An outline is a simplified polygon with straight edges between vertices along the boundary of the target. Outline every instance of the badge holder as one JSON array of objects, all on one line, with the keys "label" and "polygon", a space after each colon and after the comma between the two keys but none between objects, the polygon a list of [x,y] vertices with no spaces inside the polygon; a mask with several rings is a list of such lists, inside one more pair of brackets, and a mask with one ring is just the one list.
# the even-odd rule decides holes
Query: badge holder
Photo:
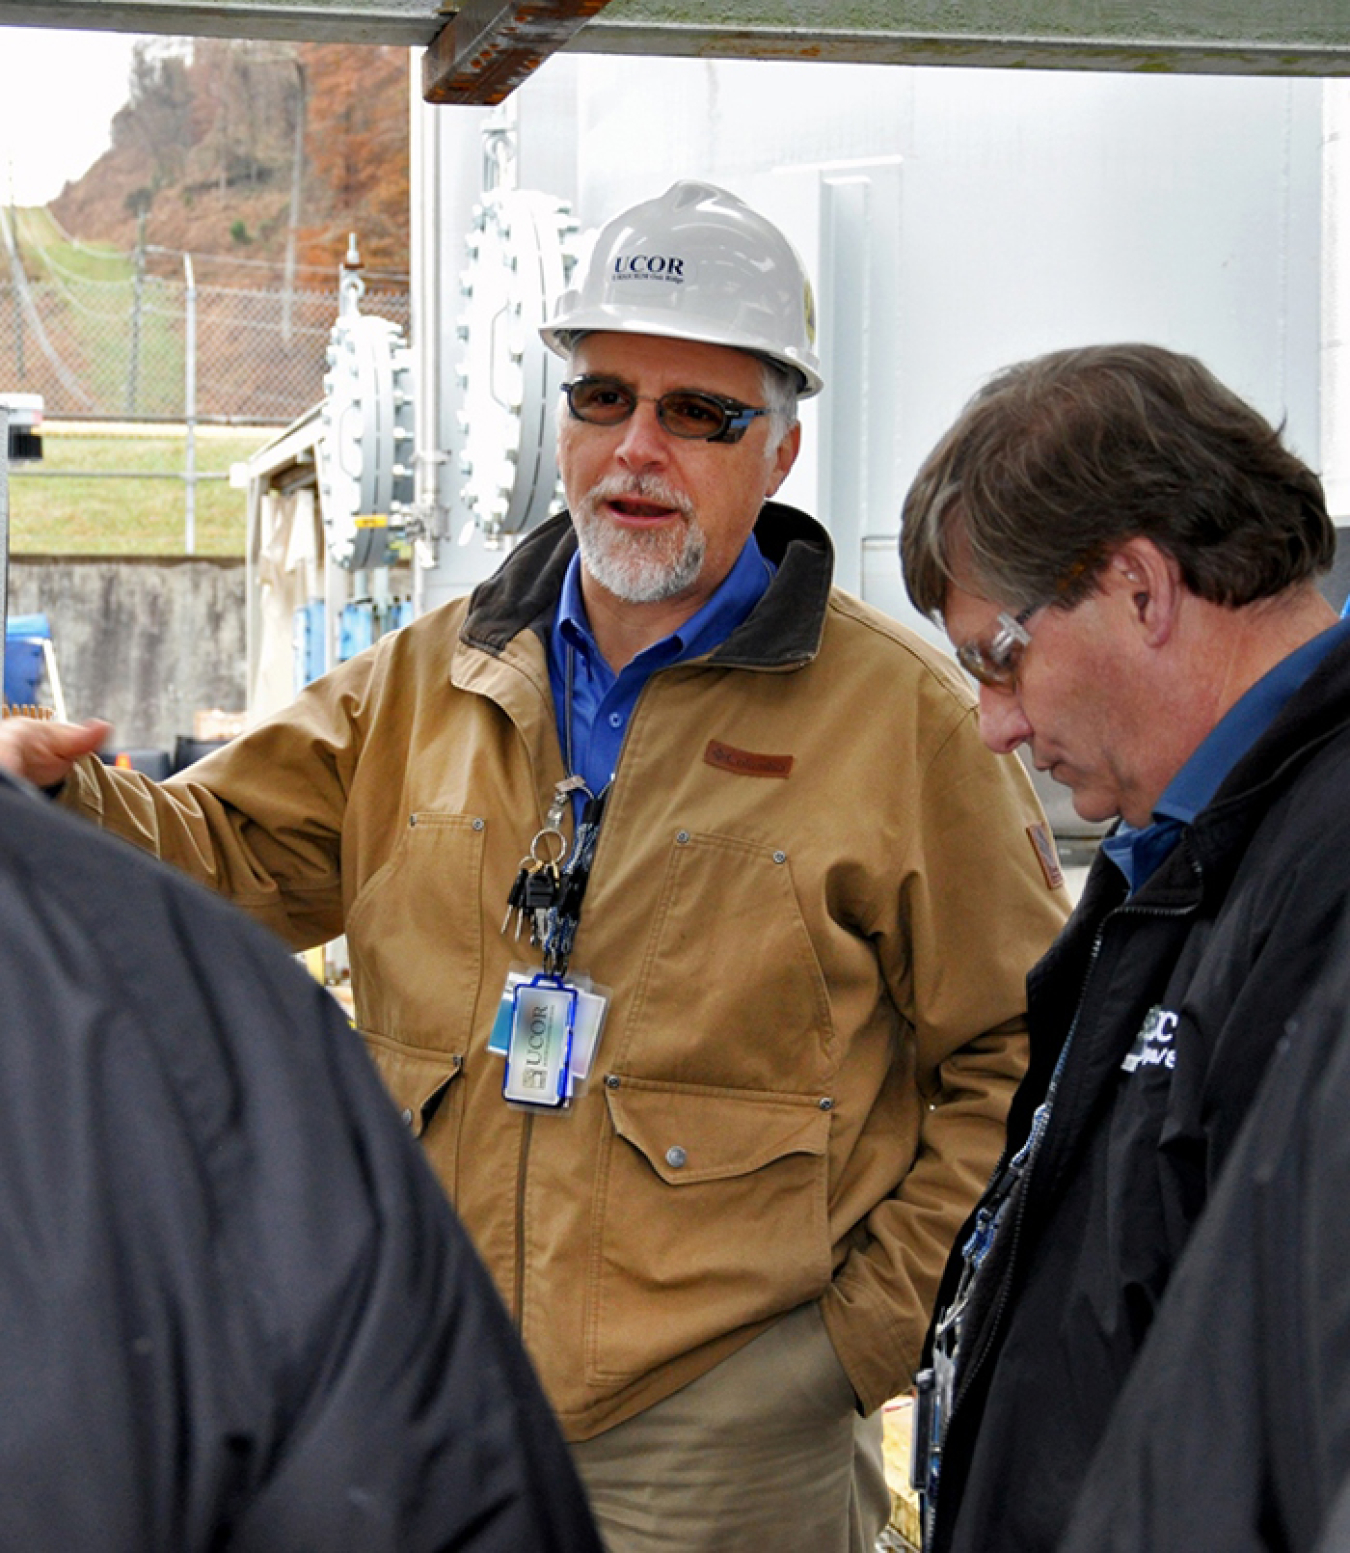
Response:
[{"label": "badge holder", "polygon": [[[488,1043],[488,1050],[507,1058],[509,1083],[520,1008],[519,995],[521,989],[535,986],[573,994],[575,999],[571,1012],[571,1045],[567,1065],[566,1091],[562,1102],[542,1102],[537,1099],[523,1099],[504,1088],[507,1100],[535,1108],[542,1103],[553,1109],[562,1109],[573,1099],[584,1093],[599,1045],[609,1001],[608,989],[599,987],[584,975],[575,974],[565,979],[551,976],[538,968],[518,964],[512,966],[508,973]],[[526,1064],[536,1069],[539,1064]]]},{"label": "badge holder", "polygon": [[576,989],[542,971],[517,984],[512,990],[512,1011],[503,1090],[504,1097],[513,1104],[557,1110],[569,1102],[571,1086],[571,1064],[577,1002]]}]

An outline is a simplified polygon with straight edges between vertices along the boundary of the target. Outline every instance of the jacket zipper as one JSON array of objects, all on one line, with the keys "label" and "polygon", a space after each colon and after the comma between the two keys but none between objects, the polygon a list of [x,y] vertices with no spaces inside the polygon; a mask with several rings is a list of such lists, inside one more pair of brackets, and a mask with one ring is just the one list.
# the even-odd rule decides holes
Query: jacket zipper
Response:
[{"label": "jacket zipper", "polygon": [[[525,1201],[529,1169],[529,1160],[535,1116],[528,1112],[523,1115],[520,1151],[518,1161],[514,1223],[515,1243],[515,1263],[513,1283],[513,1306],[512,1315],[517,1332],[523,1333],[526,1262],[526,1242]],[[596,856],[592,864],[592,872],[599,857],[600,848],[604,845],[606,834],[602,824],[596,844]],[[617,775],[622,756],[622,746],[611,789],[617,784]],[[567,812],[571,813],[575,826],[575,811],[569,803]],[[547,715],[553,716],[551,701]],[[638,699],[647,692],[645,685]],[[573,775],[571,771],[565,771],[565,776]],[[546,815],[544,823],[550,823]]]},{"label": "jacket zipper", "polygon": [[[514,1215],[515,1258],[510,1316],[518,1335],[523,1333],[525,1313],[524,1306],[526,1247],[525,1203],[531,1142],[535,1117],[531,1112],[523,1112],[520,1150],[518,1160]],[[512,719],[522,747],[526,764],[531,770],[537,792],[538,786],[538,773],[533,761],[530,747],[523,730]],[[544,717],[552,721],[555,717],[551,693],[544,697]],[[548,805],[540,805],[540,825],[549,824]]]},{"label": "jacket zipper", "polygon": [[1087,990],[1101,950],[1108,919],[1101,924],[1095,935],[1074,1015],[1044,1099],[1033,1118],[1029,1139],[1031,1147],[1021,1174],[1024,1182],[1009,1231],[1009,1249],[997,1297],[986,1327],[986,1338],[980,1349],[973,1357],[964,1379],[953,1397],[949,1428],[991,1348],[1007,1305],[1008,1289],[1027,1200],[1029,1184],[1052,1120],[1053,1103],[1078,1027]]},{"label": "jacket zipper", "polygon": [[530,1145],[535,1117],[526,1113],[522,1119],[522,1136],[518,1168],[515,1213],[516,1254],[514,1283],[513,1318],[518,1335],[523,1331],[526,1239],[525,1224],[525,1201]]}]

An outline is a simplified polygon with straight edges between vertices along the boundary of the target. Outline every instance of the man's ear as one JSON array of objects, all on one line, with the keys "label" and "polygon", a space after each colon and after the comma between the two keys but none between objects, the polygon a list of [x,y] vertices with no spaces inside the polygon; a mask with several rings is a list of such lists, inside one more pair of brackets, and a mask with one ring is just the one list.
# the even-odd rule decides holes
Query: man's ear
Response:
[{"label": "man's ear", "polygon": [[773,456],[766,483],[765,501],[775,495],[794,465],[800,448],[801,436],[801,424],[795,422],[780,442]]},{"label": "man's ear", "polygon": [[1112,556],[1102,580],[1104,589],[1118,595],[1148,645],[1161,646],[1167,642],[1176,626],[1177,616],[1185,591],[1177,561],[1150,539],[1136,535],[1123,543]]}]

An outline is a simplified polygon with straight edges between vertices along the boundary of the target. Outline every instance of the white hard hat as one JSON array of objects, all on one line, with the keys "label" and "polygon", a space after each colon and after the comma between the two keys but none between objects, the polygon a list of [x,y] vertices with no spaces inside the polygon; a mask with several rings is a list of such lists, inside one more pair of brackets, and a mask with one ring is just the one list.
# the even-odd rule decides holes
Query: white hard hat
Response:
[{"label": "white hard hat", "polygon": [[800,375],[800,396],[815,395],[823,386],[815,344],[815,308],[811,284],[798,254],[779,230],[735,196],[706,182],[679,181],[660,197],[632,207],[600,228],[582,275],[562,297],[541,336],[549,347],[565,356],[571,335],[596,330],[669,337],[742,349],[781,364]]}]

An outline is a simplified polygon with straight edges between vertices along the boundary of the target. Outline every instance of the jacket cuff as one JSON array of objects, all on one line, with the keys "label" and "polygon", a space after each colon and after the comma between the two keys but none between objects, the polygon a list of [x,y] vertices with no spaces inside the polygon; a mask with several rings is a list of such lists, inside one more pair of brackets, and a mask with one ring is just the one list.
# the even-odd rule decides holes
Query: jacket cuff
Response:
[{"label": "jacket cuff", "polygon": [[76,761],[62,782],[41,790],[62,808],[69,809],[101,823],[103,811],[103,805],[97,777],[88,768],[90,762],[98,762],[98,755],[86,755]]},{"label": "jacket cuff", "polygon": [[860,1414],[868,1416],[892,1398],[905,1392],[910,1387],[923,1333],[907,1334],[892,1312],[878,1308],[873,1300],[866,1309],[844,1292],[836,1282],[820,1300],[826,1330],[854,1390]]}]

